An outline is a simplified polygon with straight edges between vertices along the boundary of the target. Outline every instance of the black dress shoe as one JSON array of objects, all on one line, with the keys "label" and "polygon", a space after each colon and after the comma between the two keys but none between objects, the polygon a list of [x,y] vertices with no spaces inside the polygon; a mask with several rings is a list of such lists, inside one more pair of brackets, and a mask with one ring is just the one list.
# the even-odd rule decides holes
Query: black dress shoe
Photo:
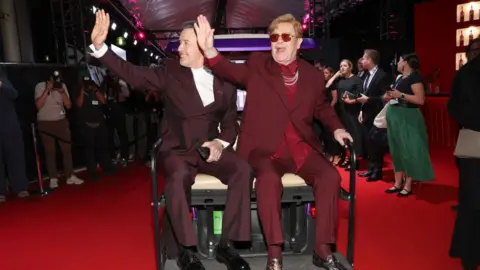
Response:
[{"label": "black dress shoe", "polygon": [[343,188],[341,186],[340,193],[340,199],[347,201],[349,200],[350,196],[349,192],[348,192]]},{"label": "black dress shoe", "polygon": [[369,177],[373,172],[370,170],[367,171],[362,173],[359,173],[358,176],[360,177]]},{"label": "black dress shoe", "polygon": [[227,245],[217,245],[215,253],[215,257],[217,261],[226,265],[228,270],[250,270],[250,266],[249,265],[231,246]]},{"label": "black dress shoe", "polygon": [[373,171],[371,175],[367,177],[366,181],[368,182],[372,182],[376,181],[384,179],[383,178],[383,174],[381,172],[377,171]]},{"label": "black dress shoe", "polygon": [[313,264],[318,267],[322,268],[326,270],[347,270],[347,268],[342,265],[335,257],[334,255],[330,255],[325,259],[320,258],[317,254],[313,253]]},{"label": "black dress shoe", "polygon": [[191,251],[189,250],[183,250],[179,255],[177,259],[177,263],[178,267],[182,270],[205,270],[205,269],[199,258]]},{"label": "black dress shoe", "polygon": [[266,270],[283,270],[283,267],[281,261],[278,259],[273,259],[269,261],[267,265]]}]

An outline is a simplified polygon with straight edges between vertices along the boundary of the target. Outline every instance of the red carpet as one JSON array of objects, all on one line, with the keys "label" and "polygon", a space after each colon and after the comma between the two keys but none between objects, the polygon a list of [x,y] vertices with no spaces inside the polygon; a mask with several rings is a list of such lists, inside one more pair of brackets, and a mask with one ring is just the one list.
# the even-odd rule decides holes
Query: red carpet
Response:
[{"label": "red carpet", "polygon": [[[27,201],[11,200],[5,205],[0,206],[0,231],[2,235],[0,245],[0,269],[11,270],[94,270],[99,269],[132,270],[151,270],[155,268],[150,201],[150,181],[148,168],[135,166],[121,171],[116,177],[109,177],[97,182],[90,182],[78,187],[64,186],[45,198],[34,198]],[[401,199],[382,192],[391,185],[385,182],[367,183],[363,179],[358,180],[355,266],[357,270],[380,270],[461,269],[459,262],[448,257],[448,252],[455,214],[449,207],[455,203],[457,188],[456,171],[450,151],[435,150],[432,155],[437,178],[435,182],[416,187],[414,196]],[[339,249],[344,252],[346,244],[347,204],[342,202],[340,211],[342,217],[339,232]],[[342,171],[345,181],[348,173]]]}]

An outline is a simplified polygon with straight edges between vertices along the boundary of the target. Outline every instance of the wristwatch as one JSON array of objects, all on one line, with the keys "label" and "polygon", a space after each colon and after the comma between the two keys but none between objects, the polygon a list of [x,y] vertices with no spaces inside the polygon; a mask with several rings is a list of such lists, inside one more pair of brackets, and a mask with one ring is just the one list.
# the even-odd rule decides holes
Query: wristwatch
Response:
[{"label": "wristwatch", "polygon": [[401,94],[400,98],[403,99],[405,99],[405,94]]}]

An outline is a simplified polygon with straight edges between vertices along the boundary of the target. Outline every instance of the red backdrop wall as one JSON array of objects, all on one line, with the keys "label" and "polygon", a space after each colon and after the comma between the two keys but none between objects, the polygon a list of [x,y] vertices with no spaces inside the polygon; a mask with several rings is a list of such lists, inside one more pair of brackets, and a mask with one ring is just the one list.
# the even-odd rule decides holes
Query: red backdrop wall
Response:
[{"label": "red backdrop wall", "polygon": [[420,58],[421,64],[421,71],[424,76],[431,74],[436,67],[440,70],[440,77],[437,81],[440,87],[441,93],[447,94],[450,92],[451,82],[455,73],[455,53],[458,51],[456,45],[456,29],[458,28],[456,24],[456,8],[458,4],[468,3],[470,1],[460,0],[438,0],[436,1],[416,4],[414,16],[415,24],[415,49]]}]

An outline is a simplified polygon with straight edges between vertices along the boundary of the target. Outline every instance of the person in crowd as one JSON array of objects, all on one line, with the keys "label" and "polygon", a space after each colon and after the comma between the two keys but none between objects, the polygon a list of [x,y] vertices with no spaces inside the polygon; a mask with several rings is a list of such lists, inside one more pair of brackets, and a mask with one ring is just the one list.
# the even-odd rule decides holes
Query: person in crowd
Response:
[{"label": "person in crowd", "polygon": [[363,140],[364,152],[366,149],[366,153],[368,161],[368,171],[358,175],[362,177],[367,177],[367,181],[375,181],[383,179],[383,172],[382,174],[384,160],[383,158],[387,150],[388,149],[380,149],[368,140],[370,132],[373,127],[373,123],[375,118],[384,107],[384,95],[390,88],[390,81],[389,77],[378,65],[380,59],[380,55],[378,51],[371,49],[366,49],[362,58],[362,64],[366,73],[363,84],[363,92],[357,101],[361,103],[362,107],[357,120],[362,124]]},{"label": "person in crowd", "polygon": [[[480,159],[476,158],[458,158],[457,163],[459,174],[459,186],[457,215],[450,250],[450,256],[461,259],[463,264],[464,270],[476,270],[480,265],[480,183]],[[453,80],[451,94],[450,98],[447,105],[449,114],[458,123],[460,127],[478,132],[480,132],[480,114],[478,102],[480,99],[480,91],[477,89],[480,84],[480,37],[471,41],[466,51],[468,62],[458,71]],[[472,142],[473,145],[478,142]]]},{"label": "person in crowd", "polygon": [[[13,192],[20,198],[24,198],[29,197],[28,187],[29,185],[26,175],[24,152],[23,136],[14,106],[14,101],[18,96],[18,92],[9,81],[3,68],[0,65],[0,154],[0,204],[6,202],[7,186],[7,180],[5,177],[7,172],[10,185]],[[7,171],[4,171],[5,167]]]},{"label": "person in crowd", "polygon": [[114,173],[113,165],[110,159],[108,137],[108,132],[103,111],[100,106],[105,104],[106,102],[104,94],[100,91],[98,86],[88,77],[84,77],[82,86],[79,94],[76,100],[76,104],[79,108],[78,113],[78,121],[80,133],[81,133],[85,143],[84,148],[85,158],[88,174],[90,179],[98,179],[96,155],[98,156],[99,162],[105,174],[110,175]]},{"label": "person in crowd", "polygon": [[115,132],[116,131],[118,135],[120,146],[120,158],[118,161],[122,167],[126,167],[129,154],[129,144],[126,126],[126,119],[125,100],[129,97],[130,93],[128,86],[125,82],[117,78],[110,72],[108,72],[104,82],[106,89],[106,101],[105,108],[106,122],[108,129],[108,138],[110,150],[110,155],[114,160],[117,163],[116,155]]},{"label": "person in crowd", "polygon": [[[153,146],[158,136],[158,131],[163,114],[163,110],[161,101],[160,96],[158,91],[151,90],[147,91],[145,99],[146,103],[146,115],[147,137],[147,150],[150,150]],[[148,161],[147,164],[151,164]]]},{"label": "person in crowd", "polygon": [[[340,70],[327,82],[327,87],[334,84],[335,81],[338,94],[341,98],[339,103],[337,112],[343,124],[351,135],[352,134],[354,140],[358,142],[362,142],[362,136],[361,125],[358,121],[358,116],[361,109],[361,104],[357,102],[356,97],[360,96],[363,90],[363,81],[352,73],[353,65],[350,60],[345,59],[340,62]],[[357,156],[362,156],[363,152],[361,143],[359,143],[354,145]]]},{"label": "person in crowd", "polygon": [[71,137],[69,123],[66,117],[66,110],[71,108],[71,104],[70,95],[66,85],[61,80],[59,71],[54,71],[48,80],[38,83],[35,87],[35,104],[38,111],[37,113],[38,129],[44,147],[47,170],[50,179],[49,184],[51,189],[58,188],[58,179],[56,147],[57,140],[63,156],[63,167],[67,185],[82,185],[84,181],[73,174],[73,168],[71,146]]},{"label": "person in crowd", "polygon": [[[323,143],[324,148],[323,149],[324,153],[335,166],[342,162],[343,162],[343,150],[334,138],[332,133],[318,121],[319,120],[314,119],[313,124],[313,128],[315,132],[319,136]],[[327,91],[325,91],[326,97],[331,106],[336,109],[337,101],[337,95],[336,84],[327,87]],[[335,72],[333,68],[326,65],[324,68],[320,70],[323,74],[326,82],[334,76]]]},{"label": "person in crowd", "polygon": [[357,74],[356,76],[362,79],[363,80],[364,80],[367,74],[367,72],[365,72],[365,68],[363,66],[363,60],[361,57],[359,60],[358,58],[357,65]]},{"label": "person in crowd", "polygon": [[331,244],[335,243],[339,193],[341,179],[339,173],[323,154],[320,139],[313,133],[312,122],[314,117],[332,132],[336,140],[344,146],[344,140],[353,141],[349,133],[345,131],[332,106],[325,98],[325,81],[323,76],[318,76],[318,70],[307,62],[296,57],[302,42],[302,27],[292,14],[278,16],[271,24],[269,30],[272,50],[270,54],[253,52],[244,64],[234,64],[221,55],[213,46],[213,31],[205,16],[200,15],[195,26],[199,44],[204,53],[213,72],[237,85],[246,86],[248,106],[244,109],[237,149],[238,154],[248,160],[255,172],[256,179],[255,188],[259,215],[268,248],[267,270],[282,270],[282,246],[284,242],[281,217],[282,177],[285,173],[296,173],[312,186],[315,198],[315,205],[323,214],[316,219],[316,244],[312,263],[327,270],[344,269],[332,253]]},{"label": "person in crowd", "polygon": [[[427,132],[423,117],[419,107],[424,104],[425,98],[425,91],[422,78],[418,70],[420,65],[418,56],[413,53],[411,54],[406,54],[400,57],[397,65],[398,71],[402,73],[402,78],[398,80],[392,89],[386,93],[386,99],[395,99],[396,101],[389,106],[386,115],[388,135],[388,143],[395,173],[395,182],[393,186],[385,191],[391,194],[395,193],[400,197],[406,197],[412,194],[412,180],[425,182],[434,180],[434,173],[429,153]],[[403,183],[404,175],[406,180],[404,185]]]},{"label": "person in crowd", "polygon": [[[164,66],[152,68],[136,66],[123,60],[110,51],[105,43],[110,25],[109,15],[102,10],[97,12],[96,23],[91,35],[92,41],[92,56],[98,58],[105,66],[134,87],[159,91],[164,101],[164,118],[162,124],[162,132],[163,141],[159,150],[159,160],[165,180],[166,214],[163,231],[165,249],[168,258],[176,258],[181,269],[205,269],[201,262],[194,253],[193,249],[197,244],[195,230],[190,218],[189,205],[192,184],[197,173],[205,173],[216,177],[228,186],[227,199],[223,219],[221,239],[216,247],[215,255],[217,260],[227,265],[227,269],[246,270],[251,267],[233,248],[232,241],[250,241],[251,227],[250,199],[251,191],[251,169],[247,162],[235,154],[232,148],[239,130],[237,120],[236,87],[212,75],[210,71],[204,68],[204,56],[198,46],[193,22],[185,24],[180,36],[179,60],[169,59]],[[196,150],[207,147],[210,154],[203,159]]]}]

